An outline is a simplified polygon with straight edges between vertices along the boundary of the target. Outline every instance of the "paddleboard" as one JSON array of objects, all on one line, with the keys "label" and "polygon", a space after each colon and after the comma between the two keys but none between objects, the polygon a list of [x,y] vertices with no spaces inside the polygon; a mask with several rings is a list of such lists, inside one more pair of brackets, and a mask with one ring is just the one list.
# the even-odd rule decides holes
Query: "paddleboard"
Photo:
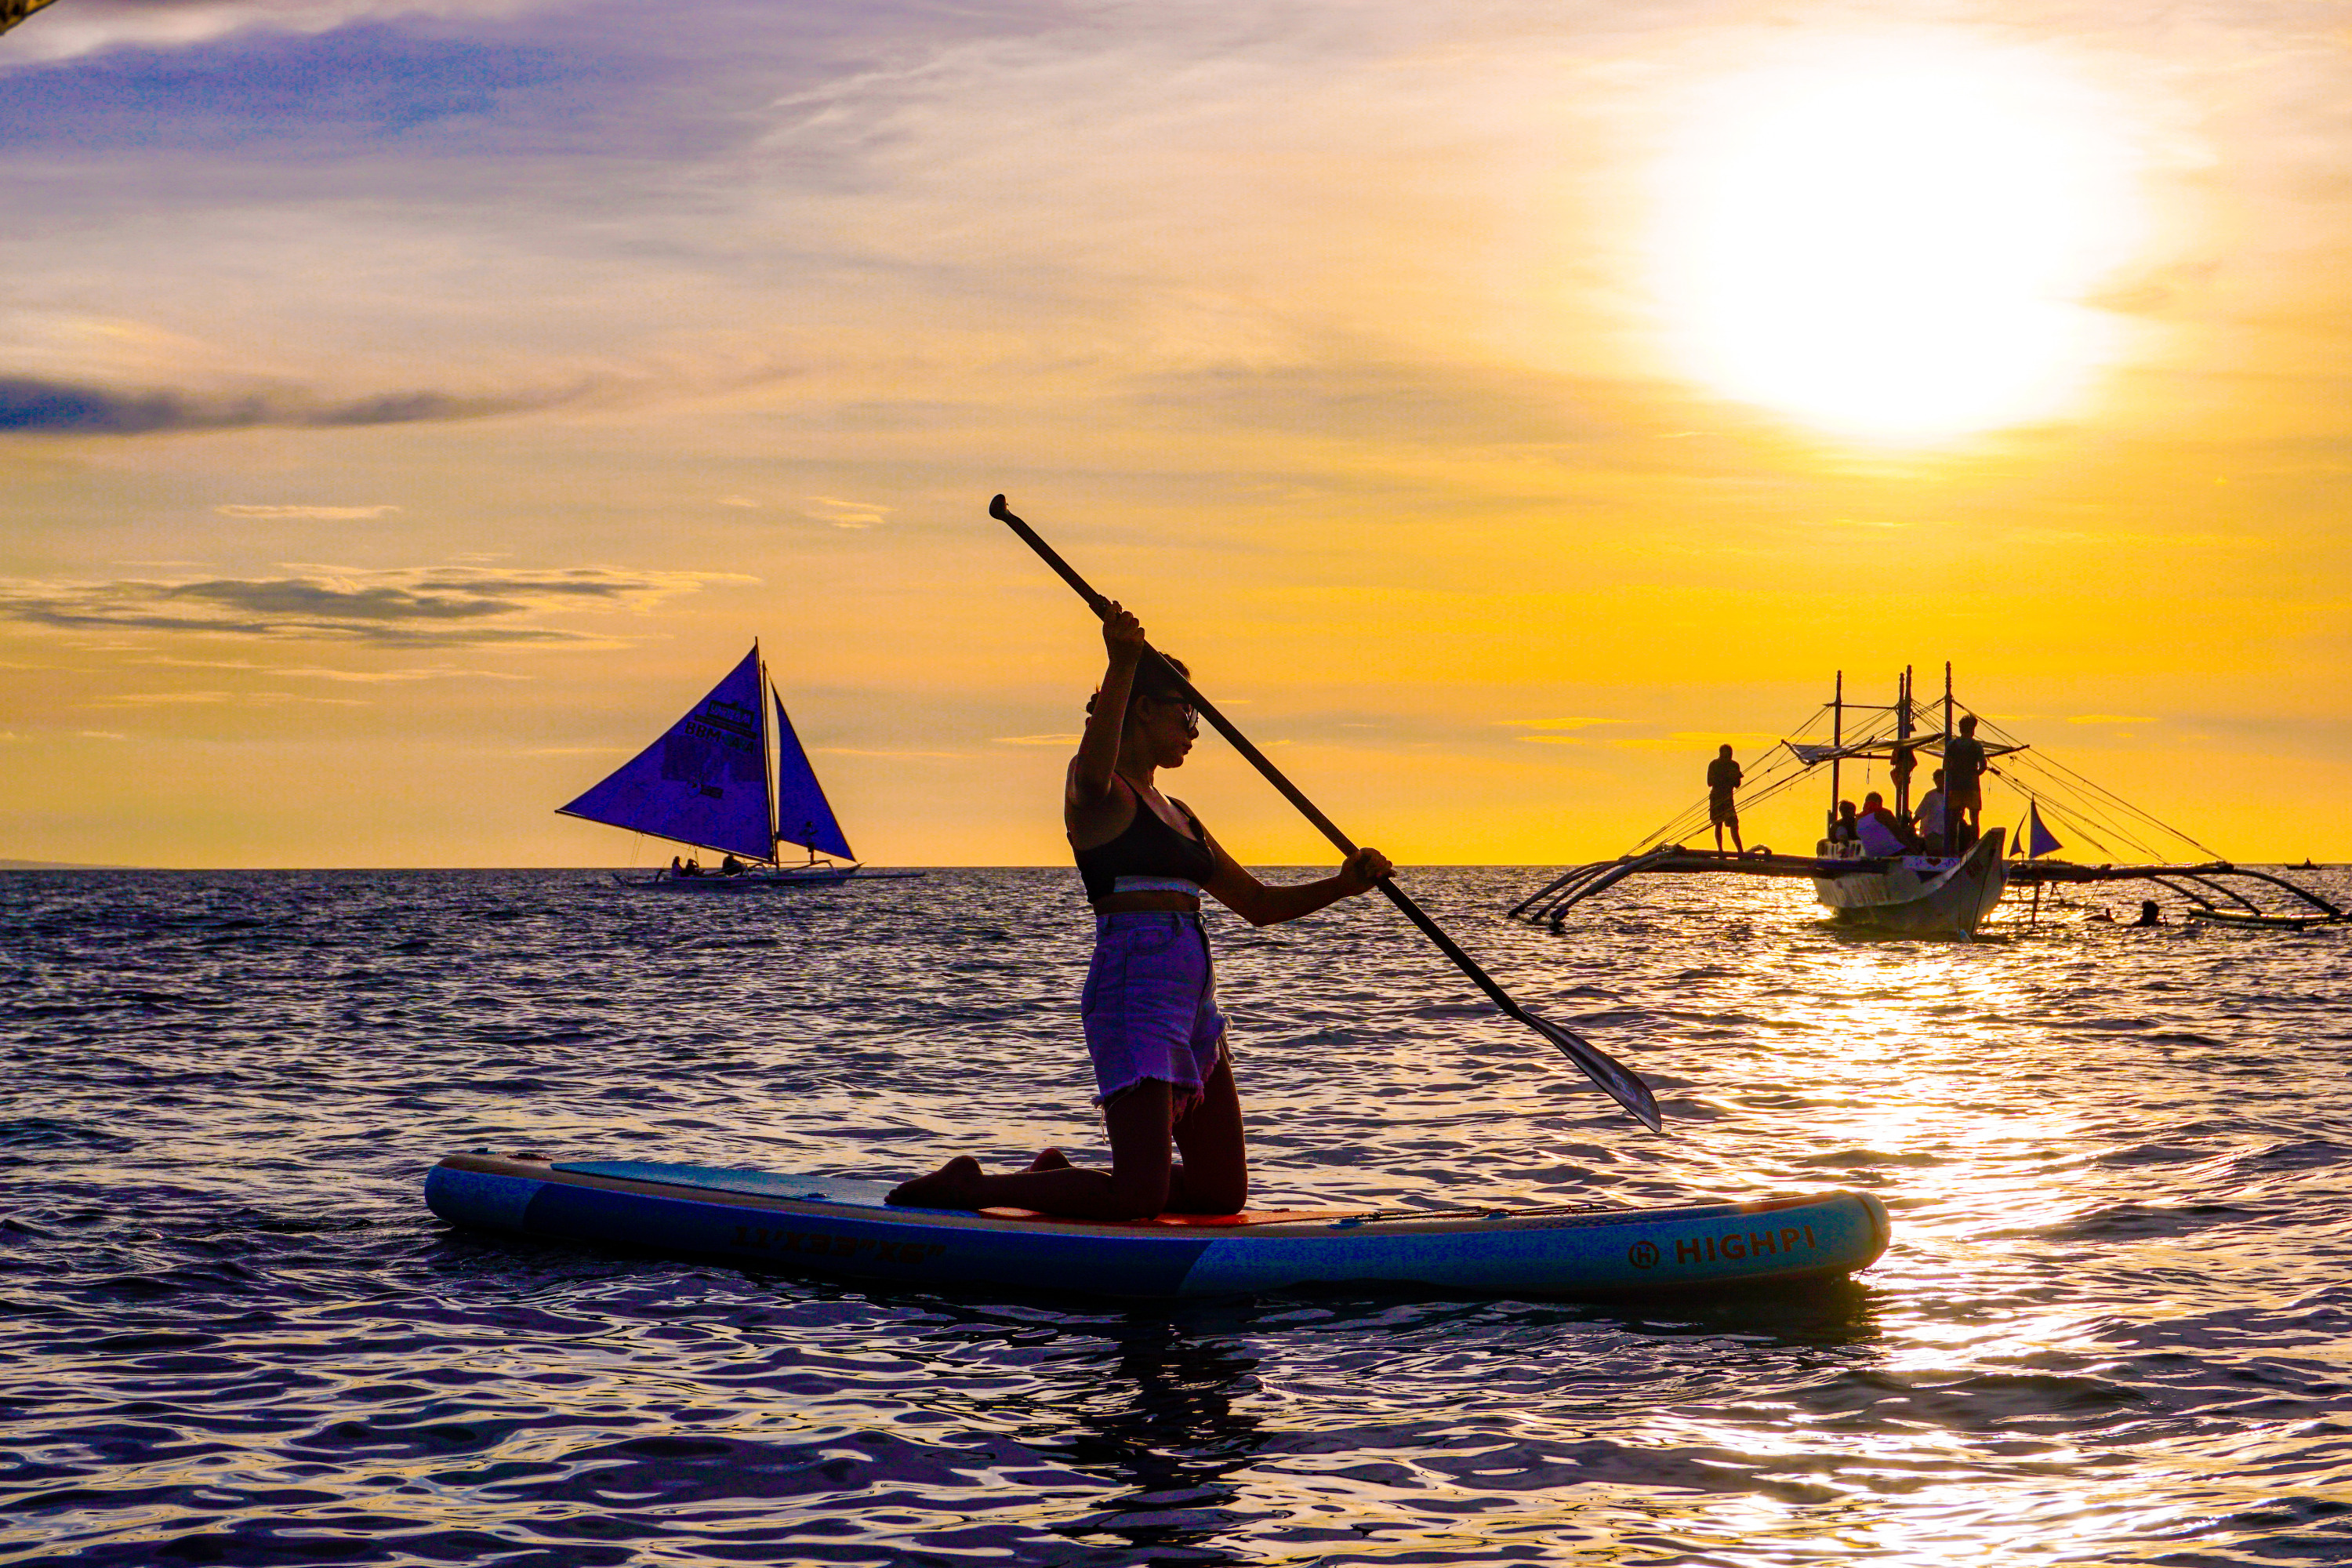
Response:
[{"label": "paddleboard", "polygon": [[977,1212],[888,1207],[889,1183],[644,1162],[567,1161],[478,1152],[447,1156],[428,1174],[425,1196],[433,1212],[455,1225],[561,1241],[631,1247],[791,1272],[877,1279],[936,1289],[972,1285],[1058,1289],[1123,1298],[1215,1296],[1347,1282],[1560,1299],[1729,1288],[1839,1277],[1867,1267],[1885,1251],[1890,1233],[1885,1207],[1869,1194],[1836,1193],[1641,1208],[1567,1205],[1450,1211],[1370,1207],[1261,1210],[1223,1216],[1171,1215],[1125,1223],[1076,1222],[1010,1208]]}]

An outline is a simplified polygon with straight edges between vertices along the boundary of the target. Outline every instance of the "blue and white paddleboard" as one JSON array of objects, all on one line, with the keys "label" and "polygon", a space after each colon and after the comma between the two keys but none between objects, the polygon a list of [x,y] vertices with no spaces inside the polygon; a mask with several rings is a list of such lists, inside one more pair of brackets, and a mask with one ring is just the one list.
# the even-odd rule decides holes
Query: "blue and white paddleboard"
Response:
[{"label": "blue and white paddleboard", "polygon": [[792,1271],[882,1279],[920,1287],[1006,1286],[1134,1298],[1218,1295],[1349,1282],[1559,1298],[1725,1287],[1838,1277],[1868,1267],[1888,1245],[1888,1215],[1875,1196],[1845,1193],[1642,1209],[1568,1206],[1444,1212],[1386,1209],[1267,1210],[1216,1217],[1176,1215],[1118,1224],[1063,1220],[1010,1209],[974,1212],[887,1207],[886,1183],[638,1162],[564,1162],[476,1152],[448,1156],[429,1173],[425,1195],[434,1212],[452,1223],[556,1240],[635,1247]]}]

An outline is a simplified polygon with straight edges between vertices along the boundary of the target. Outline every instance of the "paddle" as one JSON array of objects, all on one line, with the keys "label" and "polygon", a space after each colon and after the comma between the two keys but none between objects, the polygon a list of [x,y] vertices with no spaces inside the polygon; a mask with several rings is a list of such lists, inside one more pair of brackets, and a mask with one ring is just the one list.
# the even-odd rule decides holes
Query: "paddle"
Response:
[{"label": "paddle", "polygon": [[[1570,1058],[1601,1089],[1654,1131],[1664,1131],[1655,1096],[1638,1076],[1570,1030],[1527,1012],[1389,878],[1379,881],[1379,889],[1451,959],[1504,1014],[1538,1032]],[[1147,647],[1145,654],[1184,695],[1194,710],[1345,855],[1353,855],[1359,847],[1310,801],[1188,680]],[[1003,494],[991,500],[990,514],[1008,526],[1087,602],[1098,617],[1108,617],[1108,601],[1096,592],[1030,526],[1008,510]]]}]

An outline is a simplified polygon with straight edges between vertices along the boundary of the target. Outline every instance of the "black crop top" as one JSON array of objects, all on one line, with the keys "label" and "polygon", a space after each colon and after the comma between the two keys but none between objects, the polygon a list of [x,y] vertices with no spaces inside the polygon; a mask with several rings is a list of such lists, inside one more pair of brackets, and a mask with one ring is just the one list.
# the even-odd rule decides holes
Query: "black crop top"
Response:
[{"label": "black crop top", "polygon": [[1136,795],[1134,820],[1121,834],[1102,845],[1073,851],[1090,902],[1113,896],[1118,877],[1147,877],[1180,879],[1203,885],[1216,873],[1217,864],[1199,820],[1179,805],[1197,837],[1188,837],[1167,824],[1123,775],[1113,774]]}]

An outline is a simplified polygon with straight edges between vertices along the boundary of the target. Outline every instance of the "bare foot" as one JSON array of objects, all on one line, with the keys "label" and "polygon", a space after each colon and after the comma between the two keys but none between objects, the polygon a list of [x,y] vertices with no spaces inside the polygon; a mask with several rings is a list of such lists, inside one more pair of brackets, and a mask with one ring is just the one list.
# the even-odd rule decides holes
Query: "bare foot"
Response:
[{"label": "bare foot", "polygon": [[901,1184],[886,1195],[886,1203],[892,1205],[950,1209],[971,1209],[977,1206],[975,1189],[983,1173],[977,1160],[970,1156],[956,1156],[934,1173]]},{"label": "bare foot", "polygon": [[1048,1147],[1040,1152],[1027,1167],[1029,1173],[1037,1173],[1072,1168],[1072,1162],[1056,1147]]}]

